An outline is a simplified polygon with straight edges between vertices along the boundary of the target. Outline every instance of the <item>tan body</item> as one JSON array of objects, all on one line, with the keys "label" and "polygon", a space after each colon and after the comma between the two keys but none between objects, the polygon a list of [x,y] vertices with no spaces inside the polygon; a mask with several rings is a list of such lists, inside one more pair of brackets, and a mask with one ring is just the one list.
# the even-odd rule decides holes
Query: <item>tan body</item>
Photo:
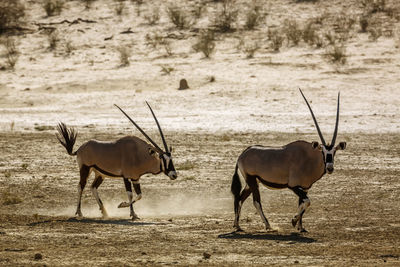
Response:
[{"label": "tan body", "polygon": [[240,172],[245,179],[249,176],[257,176],[260,182],[272,188],[293,188],[298,186],[304,189],[310,188],[312,184],[321,178],[325,172],[325,167],[322,153],[317,149],[313,149],[311,143],[304,141],[296,141],[282,147],[274,147],[252,146],[245,150],[239,157],[237,162]]},{"label": "tan body", "polygon": [[[68,154],[72,156],[76,155],[80,174],[80,181],[78,185],[78,202],[76,215],[82,217],[81,204],[82,192],[86,185],[89,176],[93,171],[95,174],[95,178],[91,186],[92,192],[102,212],[103,217],[107,217],[107,213],[102,202],[99,197],[97,190],[102,183],[105,177],[119,178],[123,178],[129,202],[123,202],[118,206],[119,208],[130,207],[130,216],[134,219],[138,219],[133,209],[133,203],[141,199],[141,192],[139,180],[141,176],[148,173],[157,174],[163,172],[172,180],[176,179],[177,175],[172,160],[171,152],[167,145],[159,123],[150,105],[146,102],[155,120],[161,136],[165,148],[165,152],[123,111],[120,107],[116,106],[135,126],[146,138],[152,145],[135,136],[127,136],[119,139],[113,142],[104,142],[95,140],[91,140],[85,143],[75,152],[73,152],[73,147],[77,138],[77,134],[74,129],[67,127],[62,121],[57,128],[58,133],[57,138],[62,145],[66,148]],[[132,189],[132,184],[137,196],[133,199]]]},{"label": "tan body", "polygon": [[[346,142],[340,142],[336,147],[335,144],[338,128],[339,116],[339,102],[340,94],[338,94],[336,121],[335,129],[332,139],[331,144],[327,144],[321,133],[320,129],[310,105],[301,90],[300,91],[310,111],[322,143],[301,141],[301,140],[293,142],[281,147],[252,146],[246,149],[238,158],[234,174],[232,178],[231,191],[234,196],[234,208],[235,214],[234,227],[240,231],[239,220],[242,203],[252,194],[253,196],[253,203],[260,215],[267,229],[271,229],[270,225],[263,212],[260,200],[259,183],[271,188],[276,189],[289,188],[299,197],[298,212],[292,220],[292,225],[297,226],[301,232],[307,231],[302,227],[302,216],[310,205],[310,201],[307,195],[308,189],[326,173],[331,174],[334,169],[334,157],[337,150],[342,150],[346,148]],[[247,186],[242,190],[239,174],[244,178]]]},{"label": "tan body", "polygon": [[160,165],[160,159],[155,152],[154,148],[146,142],[135,136],[127,136],[112,142],[104,142],[95,140],[91,140],[85,143],[76,151],[79,168],[86,165],[96,172],[98,172],[107,177],[125,178],[137,180],[144,174],[148,173],[157,174],[161,172]]}]

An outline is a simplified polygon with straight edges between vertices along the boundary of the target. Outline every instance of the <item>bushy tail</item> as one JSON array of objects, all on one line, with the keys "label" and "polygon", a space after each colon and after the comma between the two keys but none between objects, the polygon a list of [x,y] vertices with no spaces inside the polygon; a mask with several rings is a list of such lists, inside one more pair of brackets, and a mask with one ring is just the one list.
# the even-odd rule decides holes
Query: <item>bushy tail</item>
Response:
[{"label": "bushy tail", "polygon": [[76,155],[76,152],[71,152],[73,151],[73,147],[75,143],[77,137],[77,133],[74,129],[70,128],[67,127],[65,123],[61,122],[57,125],[57,130],[59,134],[56,134],[56,136],[59,141],[66,149],[69,155],[74,156],[72,155]]},{"label": "bushy tail", "polygon": [[231,191],[235,198],[235,200],[239,199],[241,190],[242,188],[241,182],[238,173],[238,166],[236,163],[235,172],[232,178]]}]

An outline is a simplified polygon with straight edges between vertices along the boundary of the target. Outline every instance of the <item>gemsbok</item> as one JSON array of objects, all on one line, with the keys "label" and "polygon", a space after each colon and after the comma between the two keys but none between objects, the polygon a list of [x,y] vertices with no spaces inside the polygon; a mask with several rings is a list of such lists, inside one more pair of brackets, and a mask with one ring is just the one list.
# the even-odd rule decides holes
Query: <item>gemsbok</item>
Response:
[{"label": "gemsbok", "polygon": [[[299,198],[298,207],[298,211],[292,220],[292,225],[297,228],[300,232],[306,232],[302,224],[303,215],[310,205],[310,201],[306,194],[314,183],[320,179],[326,173],[331,174],[334,169],[334,157],[337,150],[344,150],[346,147],[346,142],[341,142],[335,147],[335,143],[338,130],[339,114],[339,103],[340,93],[338,93],[336,123],[334,132],[331,144],[327,144],[324,139],[316,119],[310,105],[301,90],[299,89],[310,111],[322,144],[317,142],[295,141],[284,146],[280,147],[251,146],[244,150],[238,158],[234,174],[232,179],[231,190],[234,196],[234,210],[235,214],[234,227],[239,231],[241,230],[239,223],[240,212],[244,201],[253,193],[253,203],[265,225],[266,229],[272,229],[263,212],[260,200],[259,183],[273,189],[277,189],[290,188]],[[246,185],[242,192],[242,186],[240,181],[239,174],[244,178]]]},{"label": "gemsbok", "polygon": [[[130,214],[132,220],[139,219],[133,208],[133,203],[141,199],[142,195],[139,180],[141,176],[148,173],[157,174],[163,172],[172,180],[177,179],[177,173],[172,162],[171,149],[169,149],[158,121],[150,105],[146,102],[154,118],[161,136],[165,151],[160,148],[120,107],[115,105],[138,129],[152,145],[135,136],[126,136],[112,142],[106,142],[94,140],[90,140],[81,145],[77,151],[73,152],[73,147],[76,141],[77,133],[73,128],[68,128],[65,123],[60,122],[57,128],[59,135],[56,135],[61,144],[65,147],[69,155],[77,157],[80,174],[80,181],[78,185],[78,200],[76,216],[82,217],[81,204],[82,192],[87,182],[89,176],[93,171],[95,174],[95,178],[91,186],[92,191],[104,218],[108,217],[107,213],[97,191],[105,177],[116,178],[123,178],[129,201],[120,203],[119,208],[130,207]],[[133,201],[133,198],[131,182],[137,195]]]}]

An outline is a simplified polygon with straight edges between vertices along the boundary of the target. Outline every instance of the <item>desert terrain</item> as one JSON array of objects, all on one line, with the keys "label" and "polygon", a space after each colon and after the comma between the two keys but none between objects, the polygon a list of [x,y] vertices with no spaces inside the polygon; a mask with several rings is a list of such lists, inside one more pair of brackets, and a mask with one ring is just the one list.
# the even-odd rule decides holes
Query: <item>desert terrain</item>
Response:
[{"label": "desert terrain", "polygon": [[[238,15],[227,32],[214,25],[225,1],[116,1],[96,0],[87,8],[84,1],[66,1],[59,14],[47,15],[43,7],[45,1],[25,0],[25,17],[19,27],[12,27],[1,34],[0,63],[0,266],[119,266],[188,265],[219,266],[269,265],[336,266],[398,266],[400,262],[400,184],[398,180],[400,165],[400,36],[400,5],[395,1],[362,1],[303,1],[283,0],[260,1],[264,16],[254,29],[246,28],[246,14],[253,7],[249,1],[235,1],[229,8],[237,9]],[[291,224],[291,218],[296,214],[298,199],[292,191],[260,188],[263,210],[275,231],[266,231],[250,197],[243,205],[241,219],[242,232],[233,232],[233,197],[229,191],[237,157],[249,145],[281,146],[295,140],[320,141],[309,111],[297,88],[302,89],[310,102],[326,140],[331,140],[335,124],[337,96],[340,91],[340,118],[337,142],[347,141],[347,149],[336,153],[334,174],[327,174],[314,184],[308,194],[312,204],[302,220],[309,233],[299,233]],[[143,137],[113,105],[118,104],[160,145],[161,139],[145,100],[151,104],[159,120],[167,141],[172,147],[178,178],[172,182],[165,174],[141,176],[143,198],[133,205],[141,220],[131,221],[128,209],[117,209],[118,203],[128,200],[122,179],[106,179],[98,190],[110,216],[104,219],[90,190],[93,175],[89,180],[82,199],[83,218],[75,218],[79,172],[75,158],[68,155],[55,136],[57,124],[61,121],[78,130],[78,137],[74,150],[89,139],[111,141],[127,135]],[[296,45],[288,39],[288,21],[295,19],[302,29],[312,20],[322,41],[309,44],[302,39]],[[209,57],[193,48],[207,27],[213,31],[214,51]],[[170,21],[169,11],[173,5],[192,19],[185,27],[179,28]],[[13,68],[8,63],[7,37],[15,42],[18,57]],[[272,30],[282,31],[284,41],[277,51],[273,46]],[[329,54],[333,47],[345,48],[344,61],[335,61]],[[179,81],[185,77],[190,89],[178,91]],[[360,21],[365,15],[369,23],[365,32]],[[194,19],[198,6],[204,6],[199,17]],[[52,48],[50,40],[56,31],[56,45]],[[123,5],[122,12],[118,15],[118,5]],[[250,55],[251,47],[258,48]],[[159,19],[152,19],[158,11]]]}]

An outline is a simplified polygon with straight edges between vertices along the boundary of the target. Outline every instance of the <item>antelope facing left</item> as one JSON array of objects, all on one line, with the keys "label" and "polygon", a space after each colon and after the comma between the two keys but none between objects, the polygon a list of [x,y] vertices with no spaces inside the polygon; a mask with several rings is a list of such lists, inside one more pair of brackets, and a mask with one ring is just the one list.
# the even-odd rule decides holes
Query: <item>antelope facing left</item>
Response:
[{"label": "antelope facing left", "polygon": [[[73,153],[73,147],[76,141],[77,133],[73,128],[68,128],[65,123],[60,122],[57,128],[59,135],[56,135],[61,144],[65,147],[69,155],[77,157],[80,174],[80,180],[78,186],[78,200],[76,212],[75,216],[82,217],[81,206],[82,193],[87,182],[89,176],[93,171],[96,177],[90,187],[104,218],[108,217],[107,213],[97,191],[98,188],[106,177],[115,178],[123,178],[129,201],[120,203],[119,208],[130,207],[130,214],[132,220],[139,219],[134,210],[132,205],[142,197],[139,180],[141,176],[148,173],[157,174],[162,172],[172,180],[177,179],[177,173],[174,167],[171,154],[171,149],[169,149],[158,121],[150,105],[146,102],[156,122],[165,150],[161,149],[121,108],[115,105],[134,125],[145,137],[152,145],[135,136],[126,136],[111,142],[106,142],[94,140],[90,140],[83,144]],[[133,198],[131,182],[137,196],[133,201]]]},{"label": "antelope facing left", "polygon": [[[250,194],[253,194],[253,203],[261,217],[267,230],[271,228],[269,223],[263,212],[260,200],[259,183],[273,189],[278,189],[289,188],[299,197],[298,206],[298,211],[292,220],[292,225],[297,227],[300,232],[307,231],[303,228],[302,221],[303,215],[310,205],[310,201],[307,195],[308,191],[314,183],[320,179],[326,173],[332,174],[334,167],[334,157],[337,150],[342,150],[346,148],[346,142],[341,142],[335,147],[336,138],[338,130],[339,114],[339,100],[340,94],[338,94],[336,121],[335,129],[332,140],[330,144],[326,143],[321,132],[312,110],[301,90],[300,91],[310,111],[322,143],[314,142],[311,143],[299,140],[280,147],[251,146],[244,150],[237,160],[236,168],[232,179],[231,190],[234,196],[234,207],[235,215],[234,226],[237,230],[241,230],[239,224],[240,213],[243,202],[248,198]],[[247,186],[242,190],[239,174],[244,178]]]}]

